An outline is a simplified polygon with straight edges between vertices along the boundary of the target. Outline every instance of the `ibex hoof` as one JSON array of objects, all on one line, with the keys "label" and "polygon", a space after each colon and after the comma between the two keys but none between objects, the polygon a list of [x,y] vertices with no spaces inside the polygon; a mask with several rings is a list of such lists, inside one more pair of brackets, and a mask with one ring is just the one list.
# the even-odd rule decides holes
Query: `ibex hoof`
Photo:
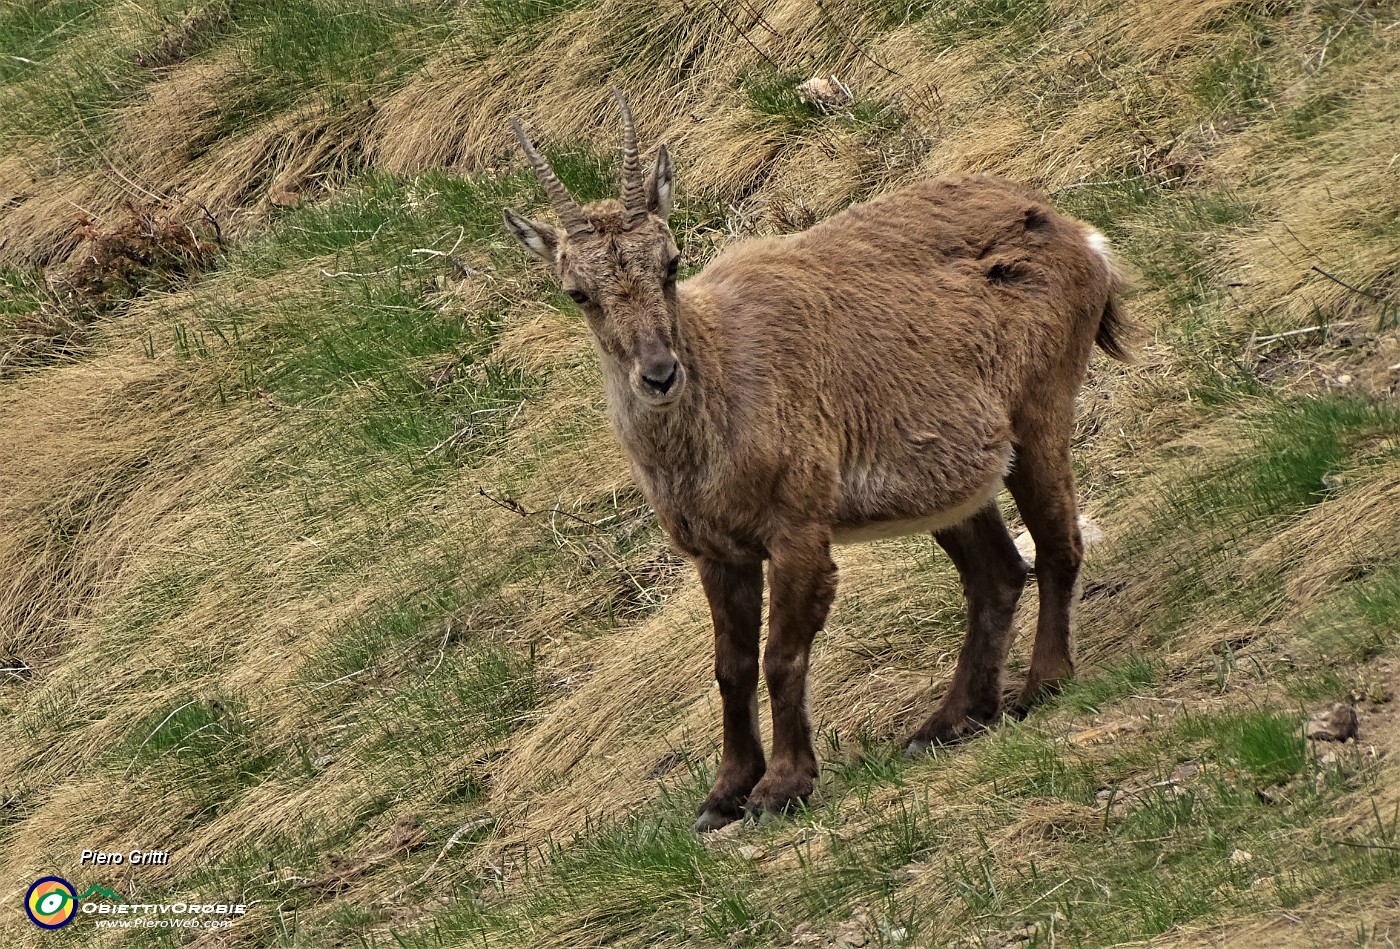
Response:
[{"label": "ibex hoof", "polygon": [[702,811],[692,827],[696,833],[706,833],[717,830],[734,822],[739,819],[741,815],[732,815],[713,808],[709,808]]},{"label": "ibex hoof", "polygon": [[1007,711],[1010,716],[1017,720],[1025,719],[1033,709],[1061,693],[1072,677],[1072,673],[1065,676],[1033,682],[1028,682],[1017,697],[1009,703]]},{"label": "ibex hoof", "polygon": [[906,745],[903,754],[904,757],[911,760],[921,758],[931,753],[936,750],[934,743],[930,741],[916,738],[909,741]]},{"label": "ibex hoof", "polygon": [[938,712],[906,742],[905,757],[915,758],[941,747],[955,745],[977,736],[990,729],[1000,717],[1000,710],[972,716],[951,716]]},{"label": "ibex hoof", "polygon": [[749,796],[745,806],[750,815],[762,822],[767,822],[795,812],[802,808],[813,789],[815,770],[813,766],[812,774],[792,772],[774,774],[771,770]]}]

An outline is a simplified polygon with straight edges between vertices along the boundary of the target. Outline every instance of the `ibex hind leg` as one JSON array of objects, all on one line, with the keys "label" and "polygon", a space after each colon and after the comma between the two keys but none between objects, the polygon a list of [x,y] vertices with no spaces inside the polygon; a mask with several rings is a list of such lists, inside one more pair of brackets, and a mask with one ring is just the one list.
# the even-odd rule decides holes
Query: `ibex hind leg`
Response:
[{"label": "ibex hind leg", "polygon": [[1070,457],[1070,411],[1064,411],[1050,424],[1041,424],[1027,431],[1020,441],[1015,465],[1006,481],[1036,547],[1035,571],[1039,593],[1039,612],[1031,662],[1024,688],[1009,710],[1020,717],[1045,698],[1058,692],[1073,676],[1071,648],[1071,617],[1082,554],[1073,472]]},{"label": "ibex hind leg", "polygon": [[1002,711],[1002,673],[1012,637],[1012,622],[1028,571],[993,500],[963,523],[934,533],[935,539],[951,558],[959,573],[967,603],[968,629],[955,671],[943,700],[929,719],[911,736],[905,752],[912,756],[926,751],[930,746],[952,744],[996,724]]}]

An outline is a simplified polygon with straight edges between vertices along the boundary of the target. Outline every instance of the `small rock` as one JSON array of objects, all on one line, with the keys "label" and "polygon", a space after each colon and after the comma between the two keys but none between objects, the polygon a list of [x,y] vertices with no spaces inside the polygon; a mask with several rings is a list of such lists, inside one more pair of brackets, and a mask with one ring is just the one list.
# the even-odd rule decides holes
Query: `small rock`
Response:
[{"label": "small rock", "polygon": [[869,920],[868,913],[863,909],[857,909],[849,921],[838,926],[834,934],[835,945],[843,948],[860,949],[869,943]]},{"label": "small rock", "polygon": [[1253,857],[1251,853],[1242,849],[1236,849],[1229,855],[1229,862],[1231,866],[1241,866],[1252,861]]},{"label": "small rock", "polygon": [[1200,769],[1199,763],[1187,761],[1177,765],[1173,770],[1170,777],[1171,782],[1179,784],[1184,783],[1196,774]]},{"label": "small rock", "polygon": [[1330,711],[1316,715],[1305,726],[1306,737],[1313,740],[1342,742],[1357,738],[1359,731],[1359,718],[1355,708],[1349,705],[1335,704]]},{"label": "small rock", "polygon": [[741,859],[748,861],[757,861],[766,858],[766,852],[761,847],[746,845],[738,847],[737,852]]},{"label": "small rock", "polygon": [[794,89],[803,100],[824,109],[838,108],[851,102],[854,98],[850,88],[834,75],[815,76],[797,85]]}]

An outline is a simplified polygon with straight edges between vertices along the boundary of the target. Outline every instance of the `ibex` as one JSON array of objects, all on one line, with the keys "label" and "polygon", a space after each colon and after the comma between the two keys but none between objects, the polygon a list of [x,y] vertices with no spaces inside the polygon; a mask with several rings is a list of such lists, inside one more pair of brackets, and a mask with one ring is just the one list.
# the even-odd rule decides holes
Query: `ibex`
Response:
[{"label": "ibex", "polygon": [[[1069,446],[1076,398],[1095,342],[1112,357],[1126,360],[1118,278],[1103,236],[1086,224],[1058,213],[1037,192],[991,176],[919,183],[848,209],[800,234],[737,242],[690,279],[678,281],[679,253],[667,223],[673,200],[673,170],[664,144],[644,180],[632,116],[616,89],[622,117],[621,197],[579,206],[514,118],[511,126],[563,227],[556,228],[505,210],[505,223],[523,245],[545,263],[588,320],[602,366],[610,421],[638,482],[674,545],[694,562],[712,614],[723,723],[722,757],[715,783],[700,809],[696,830],[713,830],[750,812],[781,811],[810,796],[818,770],[805,703],[810,646],[826,619],[838,582],[830,545],[929,531],[957,567],[967,604],[968,630],[952,679],[939,706],[908,740],[909,754],[961,739],[998,721],[1003,712],[1002,679],[1014,611],[1029,573],[994,500],[1005,483],[1035,543],[1039,614],[1028,678],[1013,708],[1020,712],[1071,678],[1070,621],[1082,551]],[[764,560],[768,562],[771,622],[761,665],[771,700],[772,756],[766,760],[758,723],[757,692]]]}]

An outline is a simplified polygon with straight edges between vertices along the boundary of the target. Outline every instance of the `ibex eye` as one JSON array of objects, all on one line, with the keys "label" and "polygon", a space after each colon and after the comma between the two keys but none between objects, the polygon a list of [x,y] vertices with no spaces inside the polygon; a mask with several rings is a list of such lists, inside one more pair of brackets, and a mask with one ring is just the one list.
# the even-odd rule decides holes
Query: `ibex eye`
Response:
[{"label": "ibex eye", "polygon": [[588,302],[589,298],[584,291],[576,289],[570,289],[566,291],[569,297],[577,304],[583,304]]}]

